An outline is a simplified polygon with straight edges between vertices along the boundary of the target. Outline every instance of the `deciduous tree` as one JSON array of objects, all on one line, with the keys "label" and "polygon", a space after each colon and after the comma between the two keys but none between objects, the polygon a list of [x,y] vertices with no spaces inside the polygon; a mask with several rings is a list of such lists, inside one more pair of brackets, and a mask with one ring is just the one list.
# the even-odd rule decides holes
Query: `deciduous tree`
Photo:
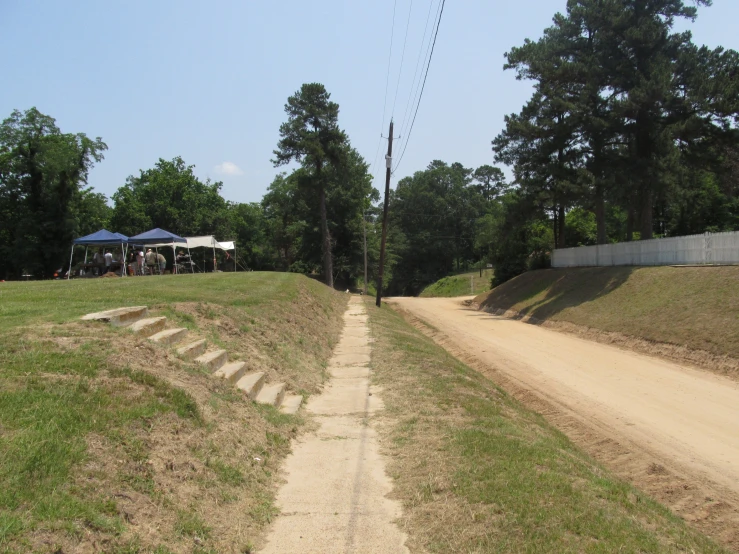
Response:
[{"label": "deciduous tree", "polygon": [[87,216],[79,210],[84,209],[87,179],[92,166],[103,159],[103,153],[107,148],[100,138],[90,139],[83,133],[62,133],[52,117],[43,114],[33,107],[25,112],[15,111],[0,126],[0,262],[0,274],[7,278],[20,276],[22,270],[39,277],[49,277],[64,264],[71,241],[81,228],[79,222]]}]

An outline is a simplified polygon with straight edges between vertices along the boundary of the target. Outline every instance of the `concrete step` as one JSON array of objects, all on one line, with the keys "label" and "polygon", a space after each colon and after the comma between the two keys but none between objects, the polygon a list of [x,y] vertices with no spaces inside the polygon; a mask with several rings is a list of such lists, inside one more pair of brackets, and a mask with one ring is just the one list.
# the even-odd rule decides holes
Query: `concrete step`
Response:
[{"label": "concrete step", "polygon": [[148,335],[156,333],[164,329],[167,317],[161,317],[147,318],[138,320],[131,324],[128,328],[136,334],[141,334]]},{"label": "concrete step", "polygon": [[192,359],[200,355],[205,352],[206,348],[206,339],[201,339],[183,346],[177,349],[177,353],[182,356],[188,359]]},{"label": "concrete step", "polygon": [[276,407],[280,406],[285,395],[285,391],[286,387],[285,383],[276,383],[278,384],[267,385],[263,386],[256,398],[256,402],[264,404],[272,405]]},{"label": "concrete step", "polygon": [[244,374],[246,369],[246,362],[233,362],[224,365],[214,373],[214,377],[225,379],[232,383],[236,383]]},{"label": "concrete step", "polygon": [[303,399],[302,395],[296,395],[288,394],[284,396],[284,397],[282,402],[280,406],[280,411],[284,413],[293,415],[297,413],[302,403]]},{"label": "concrete step", "polygon": [[116,309],[95,313],[87,314],[80,319],[86,321],[96,321],[109,323],[115,326],[123,326],[128,325],[148,315],[148,310],[147,306],[139,306],[135,307],[129,307]]},{"label": "concrete step", "polygon": [[265,381],[265,373],[261,372],[254,372],[245,375],[238,380],[236,384],[237,388],[245,392],[251,400],[255,400],[262,389]]},{"label": "concrete step", "polygon": [[214,372],[226,363],[228,359],[228,355],[226,350],[216,350],[207,352],[194,360],[203,365],[208,369]]},{"label": "concrete step", "polygon": [[176,328],[174,329],[167,329],[159,332],[149,337],[149,339],[153,342],[170,345],[180,342],[185,337],[188,332],[187,328]]}]

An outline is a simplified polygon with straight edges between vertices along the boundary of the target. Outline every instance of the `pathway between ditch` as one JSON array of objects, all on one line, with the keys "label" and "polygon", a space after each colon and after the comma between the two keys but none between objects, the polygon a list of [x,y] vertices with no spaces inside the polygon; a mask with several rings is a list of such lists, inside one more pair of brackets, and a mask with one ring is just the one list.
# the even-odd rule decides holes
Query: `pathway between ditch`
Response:
[{"label": "pathway between ditch", "polygon": [[387,498],[393,486],[385,471],[385,464],[380,452],[376,433],[371,424],[370,415],[384,408],[377,389],[370,385],[370,362],[371,348],[366,311],[361,297],[352,297],[344,317],[345,325],[340,341],[329,364],[331,379],[323,394],[311,398],[305,408],[319,423],[319,430],[297,440],[284,465],[287,480],[278,493],[277,504],[281,511],[270,531],[263,554],[292,552],[311,553],[360,553],[364,554],[407,553],[406,537],[393,522],[402,514],[400,504]]}]

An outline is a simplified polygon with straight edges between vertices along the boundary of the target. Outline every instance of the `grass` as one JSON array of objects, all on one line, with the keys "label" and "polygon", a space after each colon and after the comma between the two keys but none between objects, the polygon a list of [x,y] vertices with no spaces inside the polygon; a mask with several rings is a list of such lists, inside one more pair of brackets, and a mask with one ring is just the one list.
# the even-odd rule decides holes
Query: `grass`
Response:
[{"label": "grass", "polygon": [[264,370],[272,381],[284,377],[293,390],[318,391],[332,347],[338,338],[346,297],[308,279],[294,274],[243,273],[0,284],[0,552],[108,551],[113,552],[162,552],[191,550],[194,536],[202,552],[229,551],[259,539],[261,531],[273,516],[276,472],[303,420],[253,403],[228,384],[215,381],[192,362],[180,360],[170,348],[156,346],[123,330],[103,324],[79,322],[81,314],[123,306],[148,305],[154,315],[166,315],[173,325],[181,325],[247,361],[251,370]]},{"label": "grass", "polygon": [[[480,278],[480,272],[478,271],[448,276],[428,286],[420,293],[419,297],[452,297],[478,295],[486,291],[490,290],[490,286],[493,275],[493,270],[489,269],[484,269]],[[472,279],[472,287],[470,282]]]},{"label": "grass", "polygon": [[541,321],[560,321],[603,331],[619,333],[652,341],[682,346],[715,354],[739,357],[739,267],[618,267],[614,268],[584,268],[543,270],[526,273],[477,298],[483,309],[512,310]]},{"label": "grass", "polygon": [[368,305],[372,333],[376,340],[372,361],[376,385],[381,387],[386,409],[377,422],[382,442],[389,461],[388,471],[396,483],[393,495],[402,502],[404,510],[400,525],[408,532],[411,551],[529,553],[552,552],[675,552],[724,552],[721,547],[689,528],[665,508],[613,476],[569,442],[568,438],[547,424],[542,417],[527,410],[478,373],[463,364],[412,327],[388,307],[378,310]]}]

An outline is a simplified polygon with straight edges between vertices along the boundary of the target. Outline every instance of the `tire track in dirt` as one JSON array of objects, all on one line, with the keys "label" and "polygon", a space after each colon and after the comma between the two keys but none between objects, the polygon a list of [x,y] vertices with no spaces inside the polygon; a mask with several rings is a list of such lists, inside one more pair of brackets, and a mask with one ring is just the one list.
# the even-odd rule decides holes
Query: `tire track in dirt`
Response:
[{"label": "tire track in dirt", "polygon": [[[666,506],[694,527],[735,552],[739,551],[739,483],[733,488],[713,481],[700,472],[654,448],[636,435],[630,436],[595,418],[586,410],[579,410],[566,399],[561,399],[546,390],[545,383],[537,385],[518,378],[515,364],[501,355],[492,360],[489,351],[485,359],[475,354],[473,349],[445,329],[445,314],[431,320],[404,299],[389,301],[413,326],[431,338],[454,356],[487,377],[527,407],[543,415],[548,421],[616,475],[632,484]],[[465,310],[458,301],[456,309]]]}]

